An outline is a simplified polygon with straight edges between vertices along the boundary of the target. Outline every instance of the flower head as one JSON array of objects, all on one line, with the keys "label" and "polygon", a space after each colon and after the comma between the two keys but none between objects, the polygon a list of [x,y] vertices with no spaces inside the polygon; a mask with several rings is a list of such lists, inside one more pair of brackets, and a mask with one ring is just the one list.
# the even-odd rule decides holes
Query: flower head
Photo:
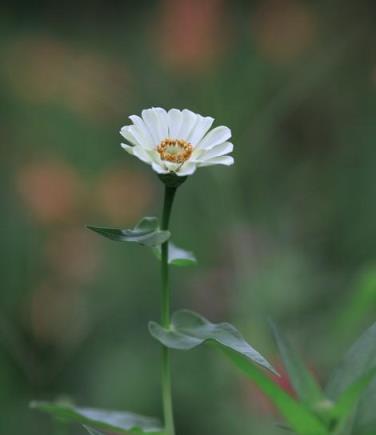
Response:
[{"label": "flower head", "polygon": [[231,138],[231,132],[229,128],[222,126],[211,129],[214,119],[210,117],[205,117],[186,109],[181,111],[176,109],[165,110],[161,108],[153,108],[142,111],[141,117],[134,115],[129,117],[133,124],[122,127],[120,134],[129,142],[121,146],[128,152],[146,163],[150,164],[155,171],[160,174],[172,173],[182,177],[193,174],[198,167],[220,164],[225,165],[232,165],[234,161],[233,157],[227,155],[233,151],[233,144],[227,141]]}]

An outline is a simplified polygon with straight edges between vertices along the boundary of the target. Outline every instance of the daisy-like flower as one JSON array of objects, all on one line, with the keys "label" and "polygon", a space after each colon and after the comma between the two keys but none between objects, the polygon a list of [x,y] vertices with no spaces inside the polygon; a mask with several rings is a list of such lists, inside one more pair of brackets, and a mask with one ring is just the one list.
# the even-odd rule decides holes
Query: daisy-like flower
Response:
[{"label": "daisy-like flower", "polygon": [[233,157],[227,155],[233,151],[233,144],[228,141],[231,137],[231,130],[225,126],[221,126],[211,129],[214,119],[210,117],[205,117],[186,109],[182,110],[172,109],[168,111],[161,108],[150,108],[142,111],[141,117],[134,115],[129,117],[133,124],[122,127],[120,133],[127,140],[128,144],[121,144],[125,150],[151,166],[158,174],[166,174],[171,173],[180,176],[187,176],[193,174],[198,167],[208,166],[220,164],[225,165],[232,165],[234,161]]}]

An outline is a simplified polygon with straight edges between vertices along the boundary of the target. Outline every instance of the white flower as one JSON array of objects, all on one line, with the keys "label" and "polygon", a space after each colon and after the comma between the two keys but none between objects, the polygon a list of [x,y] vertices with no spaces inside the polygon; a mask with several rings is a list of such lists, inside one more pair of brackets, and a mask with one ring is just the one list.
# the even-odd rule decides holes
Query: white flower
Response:
[{"label": "white flower", "polygon": [[161,108],[143,109],[141,117],[134,115],[129,117],[133,124],[122,127],[120,133],[127,140],[128,144],[121,144],[125,150],[151,166],[158,174],[174,173],[179,176],[185,176],[193,174],[198,167],[220,164],[225,165],[232,165],[234,161],[233,157],[227,155],[233,151],[233,144],[227,141],[231,138],[231,130],[223,125],[210,130],[214,119],[210,117],[205,117],[186,109],[181,111],[176,109],[165,110]]}]

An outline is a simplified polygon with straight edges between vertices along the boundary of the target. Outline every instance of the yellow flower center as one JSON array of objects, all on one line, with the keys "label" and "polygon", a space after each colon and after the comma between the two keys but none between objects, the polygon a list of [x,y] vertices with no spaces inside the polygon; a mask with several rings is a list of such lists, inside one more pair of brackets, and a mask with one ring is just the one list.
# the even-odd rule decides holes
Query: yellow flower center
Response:
[{"label": "yellow flower center", "polygon": [[162,160],[171,162],[181,164],[188,160],[192,153],[192,145],[188,142],[184,140],[180,139],[166,138],[157,146],[157,150]]}]

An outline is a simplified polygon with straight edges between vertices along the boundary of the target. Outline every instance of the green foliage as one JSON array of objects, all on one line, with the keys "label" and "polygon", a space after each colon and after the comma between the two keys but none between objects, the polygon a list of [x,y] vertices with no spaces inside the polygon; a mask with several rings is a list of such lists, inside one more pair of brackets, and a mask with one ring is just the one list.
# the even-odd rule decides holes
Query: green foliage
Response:
[{"label": "green foliage", "polygon": [[91,435],[104,435],[103,432],[101,432],[88,426],[84,425],[83,426],[87,431]]},{"label": "green foliage", "polygon": [[154,247],[160,245],[168,240],[171,235],[169,231],[163,231],[159,229],[158,219],[155,217],[143,217],[133,229],[121,229],[107,228],[91,226],[87,226],[87,228],[105,237],[115,241],[139,243],[138,244],[150,247]]},{"label": "green foliage", "polygon": [[205,342],[214,342],[235,365],[243,371],[272,401],[282,414],[291,429],[300,435],[320,435],[371,434],[375,432],[364,432],[364,428],[374,427],[368,423],[360,430],[357,424],[358,418],[355,418],[354,429],[352,429],[354,410],[359,401],[356,415],[364,415],[364,406],[374,409],[374,400],[365,400],[364,393],[373,395],[374,378],[376,371],[375,361],[376,353],[375,327],[370,328],[352,347],[329,384],[327,398],[314,378],[283,335],[273,323],[272,327],[274,336],[287,371],[300,400],[296,400],[288,394],[265,372],[256,367],[253,362],[272,371],[271,365],[247,343],[236,329],[228,323],[214,324],[198,314],[182,309],[173,315],[171,327],[167,329],[154,322],[150,322],[149,327],[151,334],[164,345],[172,349],[187,350],[194,348]]},{"label": "green foliage", "polygon": [[[175,266],[191,266],[197,264],[197,260],[192,251],[187,251],[177,246],[170,241],[169,240],[168,259],[168,264]],[[161,259],[161,246],[157,246],[153,248],[153,251],[159,260]]]},{"label": "green foliage", "polygon": [[[317,383],[276,325],[272,324],[273,333],[275,338],[285,367],[289,375],[290,380],[302,403],[313,416],[319,419],[325,426],[328,433],[339,435],[360,434],[355,425],[354,411],[361,412],[362,406],[355,407],[364,392],[373,380],[376,373],[375,358],[375,329],[371,328],[352,346],[327,388],[330,399],[326,397]],[[267,390],[260,380],[258,384],[271,399],[280,410],[292,427],[300,434],[304,433],[292,424],[290,414],[281,405],[286,399],[280,403],[279,393],[271,389]],[[367,402],[368,407],[370,402],[363,398],[361,403]]]},{"label": "green foliage", "polygon": [[329,381],[326,390],[328,395],[331,399],[344,402],[340,407],[341,410],[351,399],[355,402],[363,390],[368,386],[361,398],[355,412],[353,434],[356,435],[372,433],[376,432],[376,416],[374,411],[376,404],[376,379],[371,380],[375,373],[376,363],[376,322],[369,328],[362,335],[351,347]]},{"label": "green foliage", "polygon": [[130,432],[138,434],[147,433],[162,434],[163,430],[158,420],[153,418],[142,416],[129,412],[111,411],[98,409],[78,407],[62,403],[36,402],[32,402],[30,406],[41,411],[48,413],[58,420],[67,423],[78,423],[87,426],[87,430],[93,435],[99,435],[92,427],[109,431],[114,431],[118,433],[126,433]]},{"label": "green foliage", "polygon": [[[374,378],[376,373],[376,367],[375,367],[348,386],[344,392],[339,397],[335,405],[331,411],[332,418],[337,422],[338,431],[347,430],[348,426],[352,425],[352,415],[356,405],[365,390]],[[371,407],[375,403],[371,401]],[[359,411],[361,408],[358,408]],[[357,432],[354,432],[355,435]]]},{"label": "green foliage", "polygon": [[229,349],[222,349],[232,362],[245,373],[247,377],[254,381],[259,388],[269,397],[279,410],[293,430],[300,435],[328,435],[329,433],[321,421],[301,403],[298,402],[291,397],[273,380],[265,373],[258,369],[240,354]]},{"label": "green foliage", "polygon": [[164,328],[156,322],[149,322],[149,329],[152,336],[165,346],[169,348],[181,350],[190,350],[206,342],[213,342],[222,348],[229,349],[245,357],[249,360],[269,370],[274,373],[276,373],[272,366],[262,355],[246,342],[237,329],[232,325],[228,323],[215,324],[210,322],[202,316],[189,310],[179,310],[173,314],[171,325],[169,329]]},{"label": "green foliage", "polygon": [[350,295],[349,300],[345,302],[342,314],[337,323],[339,327],[343,327],[350,322],[351,326],[356,324],[369,312],[374,312],[376,305],[376,270],[374,265],[368,267],[360,273],[355,283],[354,288]]},{"label": "green foliage", "polygon": [[301,401],[309,406],[313,406],[323,400],[324,396],[322,391],[315,379],[307,369],[297,353],[292,348],[286,338],[273,322],[271,322],[272,331],[285,367],[291,382]]}]

